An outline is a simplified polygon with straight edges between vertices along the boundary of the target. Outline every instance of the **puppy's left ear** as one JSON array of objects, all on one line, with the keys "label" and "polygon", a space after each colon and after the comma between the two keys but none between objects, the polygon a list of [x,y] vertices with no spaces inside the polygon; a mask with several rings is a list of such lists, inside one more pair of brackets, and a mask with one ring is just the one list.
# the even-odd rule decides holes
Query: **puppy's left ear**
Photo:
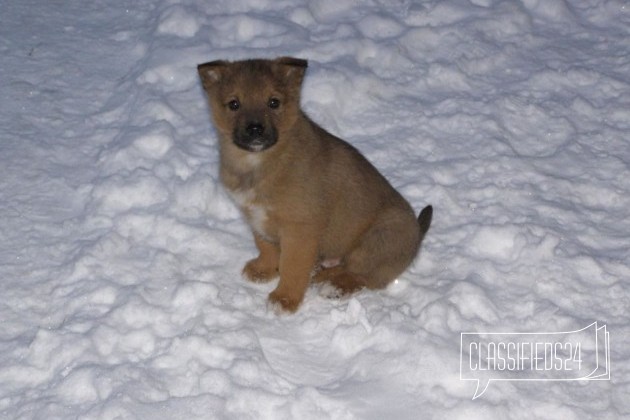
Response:
[{"label": "puppy's left ear", "polygon": [[222,79],[224,71],[229,63],[226,61],[220,60],[204,63],[197,66],[198,73],[202,82],[202,84],[205,90],[209,90],[218,82]]},{"label": "puppy's left ear", "polygon": [[281,57],[274,60],[279,66],[280,70],[285,78],[290,80],[297,85],[301,85],[306,69],[308,65],[308,61],[303,59],[296,58],[290,57]]}]

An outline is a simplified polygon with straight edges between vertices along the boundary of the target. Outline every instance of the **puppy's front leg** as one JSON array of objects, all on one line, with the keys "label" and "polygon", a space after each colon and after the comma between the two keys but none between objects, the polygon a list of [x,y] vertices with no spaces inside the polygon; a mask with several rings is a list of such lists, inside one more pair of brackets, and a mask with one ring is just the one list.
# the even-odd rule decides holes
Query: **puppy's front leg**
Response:
[{"label": "puppy's front leg", "polygon": [[254,233],[255,242],[259,252],[259,256],[256,258],[249,261],[245,266],[242,273],[251,281],[256,282],[267,282],[278,276],[279,267],[279,250],[278,245],[269,242],[256,233]]},{"label": "puppy's front leg", "polygon": [[317,259],[318,251],[318,243],[316,235],[311,227],[297,226],[292,226],[283,230],[280,240],[280,280],[278,286],[269,296],[269,301],[274,304],[279,304],[284,311],[295,312],[303,299],[310,280],[310,275]]}]

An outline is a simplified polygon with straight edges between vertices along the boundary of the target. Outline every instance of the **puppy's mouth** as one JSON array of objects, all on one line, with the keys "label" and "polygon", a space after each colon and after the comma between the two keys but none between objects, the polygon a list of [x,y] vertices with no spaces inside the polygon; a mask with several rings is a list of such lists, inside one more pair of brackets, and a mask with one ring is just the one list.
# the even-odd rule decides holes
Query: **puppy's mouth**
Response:
[{"label": "puppy's mouth", "polygon": [[259,123],[250,123],[243,127],[236,129],[233,136],[233,141],[236,146],[244,150],[252,152],[260,152],[270,148],[277,142],[277,132],[273,126],[267,127]]}]

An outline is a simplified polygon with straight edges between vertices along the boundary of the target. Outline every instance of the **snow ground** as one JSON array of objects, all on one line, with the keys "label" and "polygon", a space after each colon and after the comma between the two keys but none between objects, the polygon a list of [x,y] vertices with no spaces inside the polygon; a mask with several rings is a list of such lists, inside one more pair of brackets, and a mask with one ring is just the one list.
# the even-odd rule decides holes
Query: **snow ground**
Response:
[{"label": "snow ground", "polygon": [[[0,419],[488,419],[630,419],[630,169],[630,4],[621,0],[455,0],[451,1],[319,0],[170,0],[45,2],[25,0],[0,4]],[[256,253],[249,230],[218,182],[215,137],[195,70],[196,64],[218,58],[270,57],[291,55],[310,59],[302,105],[315,120],[361,149],[418,210],[430,202],[435,208],[434,222],[417,262],[386,291],[361,293],[344,301],[327,300],[311,289],[297,315],[279,317],[266,311],[265,297],[274,286],[249,284],[240,277],[241,266]],[[483,396],[472,401],[476,383],[459,379],[461,331],[571,331],[595,321],[606,324],[610,335],[611,381],[493,382]]]}]

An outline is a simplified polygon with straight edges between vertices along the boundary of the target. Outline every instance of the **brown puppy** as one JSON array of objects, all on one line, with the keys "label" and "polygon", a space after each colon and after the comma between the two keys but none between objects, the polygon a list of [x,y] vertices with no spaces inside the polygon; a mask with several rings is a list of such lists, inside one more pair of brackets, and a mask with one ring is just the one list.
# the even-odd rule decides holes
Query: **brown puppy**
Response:
[{"label": "brown puppy", "polygon": [[378,289],[386,286],[405,270],[415,257],[431,222],[432,208],[426,206],[417,219],[410,205],[354,147],[330,134],[309,119],[300,108],[300,89],[308,61],[284,57],[273,60],[215,61],[199,65],[198,71],[209,101],[220,144],[220,177],[227,190],[242,210],[252,228],[260,255],[246,264],[243,271],[246,277],[255,282],[266,282],[280,275],[279,285],[269,296],[269,301],[293,313],[302,301],[310,280],[331,283],[342,295],[363,288]]}]

